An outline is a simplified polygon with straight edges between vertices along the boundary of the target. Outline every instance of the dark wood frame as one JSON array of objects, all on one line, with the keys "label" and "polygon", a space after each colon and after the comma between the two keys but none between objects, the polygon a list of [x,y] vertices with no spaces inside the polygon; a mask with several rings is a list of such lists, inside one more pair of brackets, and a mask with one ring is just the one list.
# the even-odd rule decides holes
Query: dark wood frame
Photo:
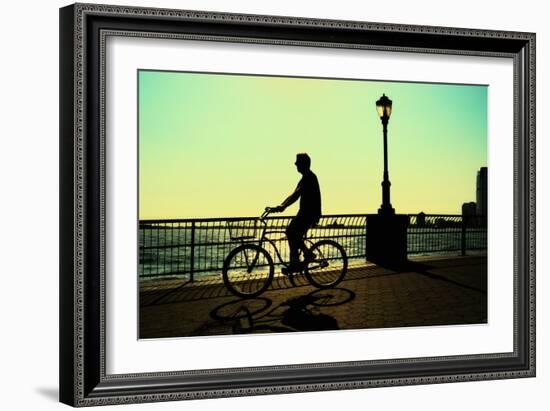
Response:
[{"label": "dark wood frame", "polygon": [[[82,4],[75,4],[60,10],[60,291],[60,401],[71,405],[80,406],[311,391],[508,378],[535,376],[535,34],[527,33],[296,18]],[[198,371],[181,371],[127,375],[109,375],[105,374],[104,239],[105,228],[104,189],[105,180],[104,147],[104,39],[110,35],[135,35],[142,36],[278,44],[502,57],[514,59],[514,220],[514,228],[514,352],[431,358],[412,358],[404,361],[383,360]]]}]

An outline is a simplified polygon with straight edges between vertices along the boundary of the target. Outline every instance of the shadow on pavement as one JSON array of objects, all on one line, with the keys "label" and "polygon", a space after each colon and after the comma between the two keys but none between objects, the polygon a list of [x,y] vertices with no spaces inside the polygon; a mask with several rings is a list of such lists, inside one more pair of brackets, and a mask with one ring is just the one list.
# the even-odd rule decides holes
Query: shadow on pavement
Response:
[{"label": "shadow on pavement", "polygon": [[332,307],[346,304],[355,298],[355,292],[344,288],[335,288],[324,290],[315,290],[309,293],[288,299],[274,307],[272,302],[269,298],[263,297],[248,299],[236,299],[225,303],[213,309],[210,314],[211,318],[227,325],[231,325],[234,334],[272,332],[318,331],[339,329],[337,320],[332,316],[321,312],[323,307]]},{"label": "shadow on pavement", "polygon": [[397,264],[380,264],[378,266],[391,270],[396,274],[399,274],[407,272],[413,272],[435,280],[441,281],[473,291],[480,293],[486,293],[487,289],[486,285],[480,287],[467,284],[451,279],[441,274],[432,272],[436,269],[446,268],[445,267],[433,265],[408,260]]}]

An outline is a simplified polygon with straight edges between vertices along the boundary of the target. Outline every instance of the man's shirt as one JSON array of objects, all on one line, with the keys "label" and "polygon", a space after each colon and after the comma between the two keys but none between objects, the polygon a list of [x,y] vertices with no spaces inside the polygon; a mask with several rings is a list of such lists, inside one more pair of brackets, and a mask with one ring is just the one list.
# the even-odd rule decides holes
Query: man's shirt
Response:
[{"label": "man's shirt", "polygon": [[304,174],[301,180],[300,180],[296,189],[300,194],[300,207],[297,215],[317,223],[321,215],[321,197],[319,185],[317,177],[312,171],[309,171]]}]

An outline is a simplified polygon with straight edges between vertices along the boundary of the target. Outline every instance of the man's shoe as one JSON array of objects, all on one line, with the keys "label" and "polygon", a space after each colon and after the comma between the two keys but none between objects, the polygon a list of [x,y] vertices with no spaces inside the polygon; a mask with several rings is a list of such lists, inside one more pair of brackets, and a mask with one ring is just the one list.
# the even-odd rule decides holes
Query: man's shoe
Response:
[{"label": "man's shoe", "polygon": [[308,250],[304,253],[304,257],[305,261],[310,262],[310,261],[314,261],[316,258],[317,257],[315,253]]},{"label": "man's shoe", "polygon": [[287,276],[293,273],[301,271],[301,269],[302,269],[300,264],[292,263],[291,263],[287,266],[286,266],[281,269],[282,274],[287,275]]}]

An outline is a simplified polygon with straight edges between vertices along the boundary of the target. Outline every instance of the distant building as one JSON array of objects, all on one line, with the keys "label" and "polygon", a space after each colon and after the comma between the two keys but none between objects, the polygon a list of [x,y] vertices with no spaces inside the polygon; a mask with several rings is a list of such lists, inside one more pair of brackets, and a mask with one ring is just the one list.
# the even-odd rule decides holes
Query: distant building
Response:
[{"label": "distant building", "polygon": [[476,215],[477,213],[477,204],[474,202],[470,202],[466,203],[463,203],[462,208],[462,216],[465,217],[471,217]]},{"label": "distant building", "polygon": [[476,214],[480,216],[487,216],[488,208],[488,190],[487,167],[481,167],[477,173],[476,190]]}]

